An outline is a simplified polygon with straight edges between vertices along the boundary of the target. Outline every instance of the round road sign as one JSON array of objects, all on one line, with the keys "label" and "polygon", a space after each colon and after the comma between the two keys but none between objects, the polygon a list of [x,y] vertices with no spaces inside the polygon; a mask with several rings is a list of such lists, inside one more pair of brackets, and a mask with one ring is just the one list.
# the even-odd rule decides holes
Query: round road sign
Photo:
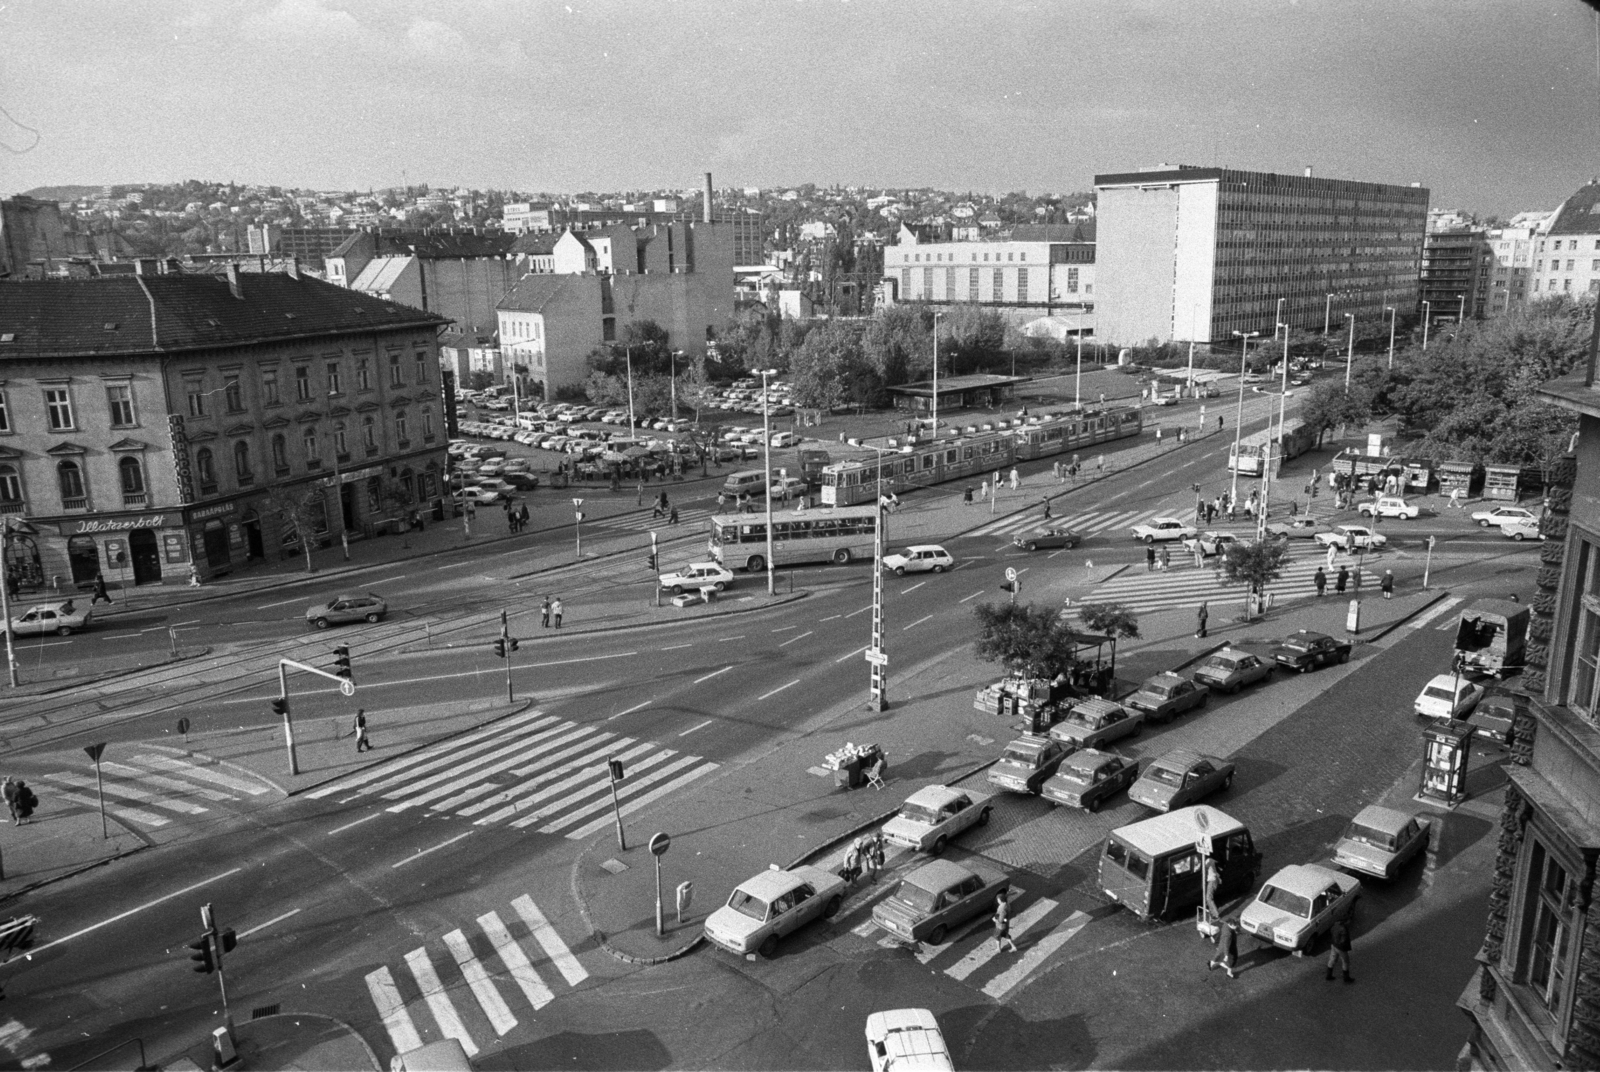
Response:
[{"label": "round road sign", "polygon": [[657,833],[652,836],[648,844],[649,851],[654,855],[659,857],[665,854],[668,850],[670,846],[670,837],[665,833]]},{"label": "round road sign", "polygon": [[343,680],[340,685],[340,691],[346,697],[353,697],[355,693],[355,686],[352,680]]},{"label": "round road sign", "polygon": [[182,735],[186,735],[190,727],[190,721],[187,717],[183,717],[178,720],[177,727],[178,732]]},{"label": "round road sign", "polygon": [[1008,567],[1005,571],[1005,576],[1008,582],[1014,582],[1017,580],[1018,574],[1016,570]]}]

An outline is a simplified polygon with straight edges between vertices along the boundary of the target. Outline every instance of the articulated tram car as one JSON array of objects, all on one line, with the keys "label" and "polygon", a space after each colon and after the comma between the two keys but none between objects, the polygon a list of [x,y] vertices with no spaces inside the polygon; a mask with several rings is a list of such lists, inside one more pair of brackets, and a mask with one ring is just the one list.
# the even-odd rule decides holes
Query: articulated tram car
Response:
[{"label": "articulated tram car", "polygon": [[1103,410],[1000,422],[994,430],[967,429],[959,436],[912,445],[890,455],[868,459],[836,463],[823,468],[821,498],[824,505],[847,505],[873,501],[882,491],[895,493],[954,480],[978,478],[1012,466],[1017,460],[1031,460],[1084,449],[1099,443],[1138,435],[1142,427],[1142,412],[1131,408],[1111,408]]}]

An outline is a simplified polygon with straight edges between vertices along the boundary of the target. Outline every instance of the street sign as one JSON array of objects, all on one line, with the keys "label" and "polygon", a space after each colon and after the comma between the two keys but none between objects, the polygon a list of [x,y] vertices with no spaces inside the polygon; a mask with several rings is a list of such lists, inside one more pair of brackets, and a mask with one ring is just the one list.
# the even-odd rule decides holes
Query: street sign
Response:
[{"label": "street sign", "polygon": [[98,763],[98,762],[107,743],[103,742],[84,746],[84,750],[92,761]]},{"label": "street sign", "polygon": [[1436,538],[1433,534],[1427,537],[1427,546],[1430,551],[1436,546]]},{"label": "street sign", "polygon": [[649,852],[658,857],[662,856],[668,851],[671,842],[668,834],[659,832],[652,836],[648,844]]},{"label": "street sign", "polygon": [[581,508],[585,500],[581,498],[573,498],[572,501],[574,508]]},{"label": "street sign", "polygon": [[1014,582],[1018,579],[1018,574],[1015,568],[1008,568],[1005,571],[1005,576],[1008,582]]},{"label": "street sign", "polygon": [[340,685],[340,691],[346,697],[353,697],[355,694],[355,686],[352,680],[343,680]]},{"label": "street sign", "polygon": [[190,728],[190,720],[186,717],[178,719],[177,730],[181,735],[187,735]]},{"label": "street sign", "polygon": [[865,654],[866,661],[873,665],[882,666],[886,666],[888,662],[888,658],[887,653],[877,649],[868,649]]}]

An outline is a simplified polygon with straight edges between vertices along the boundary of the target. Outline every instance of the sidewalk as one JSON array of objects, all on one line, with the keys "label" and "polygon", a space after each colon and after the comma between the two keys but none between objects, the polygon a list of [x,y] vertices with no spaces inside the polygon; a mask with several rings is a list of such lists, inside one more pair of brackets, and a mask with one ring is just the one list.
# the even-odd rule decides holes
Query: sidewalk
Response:
[{"label": "sidewalk", "polygon": [[[807,723],[804,733],[759,758],[674,796],[667,805],[632,823],[627,852],[618,852],[614,834],[599,835],[584,848],[572,867],[573,894],[600,944],[620,959],[649,964],[683,955],[700,944],[702,923],[735,885],[774,864],[786,867],[828,851],[842,840],[885,820],[916,788],[955,781],[988,767],[1012,735],[1008,723],[972,708],[975,689],[1001,675],[997,667],[964,653],[908,668],[891,677],[891,708],[882,714],[866,711],[863,699],[836,706]],[[1184,666],[1226,642],[1263,644],[1301,628],[1344,636],[1346,601],[1292,603],[1250,623],[1217,620],[1208,638],[1195,638],[1192,614],[1179,610],[1142,619],[1142,638],[1118,646],[1118,687],[1124,693],[1155,673]],[[888,791],[835,789],[832,772],[820,767],[823,756],[848,742],[881,744],[887,753]],[[1361,642],[1372,643],[1445,594],[1417,592],[1385,601],[1374,594],[1364,601]],[[656,830],[670,833],[673,842],[661,869],[668,924],[664,938],[655,936],[653,863],[645,844]],[[693,882],[693,903],[680,926],[672,909],[678,883]]]},{"label": "sidewalk", "polygon": [[[238,1059],[229,1069],[246,1072],[384,1072],[384,1067],[369,1045],[348,1023],[317,1013],[273,1014],[237,1023],[233,1031]],[[213,1043],[210,1037],[158,1062],[158,1067],[173,1070],[205,1069],[214,1067]]]}]

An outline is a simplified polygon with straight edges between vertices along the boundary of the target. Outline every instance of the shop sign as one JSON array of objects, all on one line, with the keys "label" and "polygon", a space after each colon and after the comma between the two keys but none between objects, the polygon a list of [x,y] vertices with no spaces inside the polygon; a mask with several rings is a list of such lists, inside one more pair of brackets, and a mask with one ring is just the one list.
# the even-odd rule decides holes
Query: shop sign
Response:
[{"label": "shop sign", "polygon": [[170,523],[177,523],[176,516],[159,513],[132,517],[96,519],[73,522],[63,525],[66,535],[90,534],[165,527]]},{"label": "shop sign", "polygon": [[195,508],[189,511],[189,519],[191,523],[228,514],[234,512],[237,504],[233,501]]}]

